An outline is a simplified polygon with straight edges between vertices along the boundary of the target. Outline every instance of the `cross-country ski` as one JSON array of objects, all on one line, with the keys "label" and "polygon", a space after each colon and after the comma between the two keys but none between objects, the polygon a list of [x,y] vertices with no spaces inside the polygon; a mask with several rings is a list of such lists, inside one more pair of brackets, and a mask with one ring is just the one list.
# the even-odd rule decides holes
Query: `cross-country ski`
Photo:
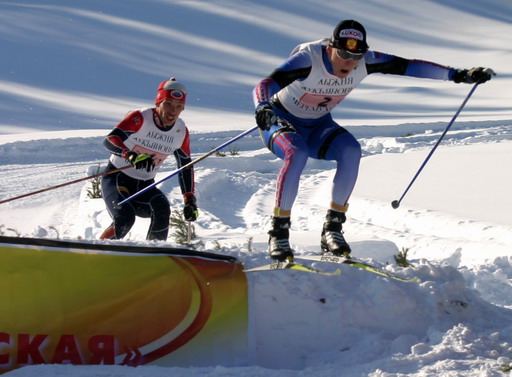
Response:
[{"label": "cross-country ski", "polygon": [[340,257],[329,255],[297,255],[293,258],[296,260],[305,260],[310,261],[331,263],[338,264],[342,264],[358,268],[364,271],[391,278],[392,279],[405,282],[414,282],[420,280],[415,277],[409,278],[400,276],[360,260],[341,256]]},{"label": "cross-country ski", "polygon": [[332,272],[322,271],[312,267],[302,264],[294,262],[286,262],[288,261],[281,262],[278,261],[260,266],[247,269],[243,270],[246,272],[257,272],[279,270],[292,270],[323,275],[326,276],[335,276],[341,274],[341,270],[339,269]]}]

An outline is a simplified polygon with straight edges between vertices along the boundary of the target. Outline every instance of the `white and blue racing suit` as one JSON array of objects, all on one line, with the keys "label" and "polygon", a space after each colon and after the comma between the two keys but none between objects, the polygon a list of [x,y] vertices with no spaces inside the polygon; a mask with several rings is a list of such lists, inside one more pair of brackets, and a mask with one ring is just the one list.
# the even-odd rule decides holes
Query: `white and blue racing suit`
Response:
[{"label": "white and blue racing suit", "polygon": [[336,161],[337,167],[332,186],[330,208],[343,212],[347,210],[349,198],[356,183],[361,155],[361,146],[354,136],[332,119],[331,111],[339,103],[369,74],[377,73],[401,75],[442,80],[453,80],[456,69],[421,60],[410,60],[392,55],[370,50],[366,54],[355,69],[346,78],[339,78],[333,74],[333,69],[326,50],[328,39],[298,45],[292,52],[291,56],[280,66],[253,89],[253,99],[256,107],[265,103],[269,103],[278,117],[288,122],[292,128],[277,124],[261,132],[265,145],[284,162],[277,179],[277,183],[274,216],[289,216],[298,191],[300,176],[309,157],[317,159]]}]

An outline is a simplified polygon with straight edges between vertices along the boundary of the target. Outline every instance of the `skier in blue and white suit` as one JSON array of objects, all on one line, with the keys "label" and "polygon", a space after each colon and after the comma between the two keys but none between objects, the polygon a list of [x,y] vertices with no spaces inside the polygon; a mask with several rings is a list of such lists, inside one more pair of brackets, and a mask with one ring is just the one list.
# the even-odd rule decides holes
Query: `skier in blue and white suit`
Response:
[{"label": "skier in blue and white suit", "polygon": [[487,82],[494,73],[490,68],[456,69],[430,62],[418,60],[410,60],[392,55],[370,50],[366,40],[366,31],[358,21],[344,20],[337,25],[331,38],[302,44],[296,47],[287,60],[254,88],[253,97],[256,108],[256,120],[265,144],[273,153],[284,161],[277,179],[275,206],[269,240],[269,252],[271,257],[281,261],[294,258],[289,242],[289,234],[291,210],[298,191],[301,173],[309,157],[317,159],[337,161],[337,167],[332,186],[331,199],[321,235],[321,247],[323,252],[330,252],[336,255],[349,255],[351,250],[342,233],[342,225],[345,221],[349,198],[356,183],[361,155],[361,145],[349,132],[334,121],[330,113],[367,75],[375,73],[392,74],[468,83]]}]

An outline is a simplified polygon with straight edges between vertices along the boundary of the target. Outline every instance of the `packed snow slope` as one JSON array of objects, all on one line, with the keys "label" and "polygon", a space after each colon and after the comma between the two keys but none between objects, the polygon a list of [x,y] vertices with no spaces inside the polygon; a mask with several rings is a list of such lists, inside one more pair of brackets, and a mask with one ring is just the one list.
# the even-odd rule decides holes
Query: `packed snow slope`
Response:
[{"label": "packed snow slope", "polygon": [[[356,18],[367,27],[371,48],[458,67],[491,66],[498,74],[491,82],[480,85],[398,209],[392,209],[389,202],[399,198],[472,87],[446,82],[386,76],[370,77],[334,112],[335,118],[357,136],[365,151],[358,183],[352,198],[344,233],[353,248],[353,254],[404,277],[419,277],[418,283],[400,283],[343,265],[340,276],[328,277],[290,271],[249,273],[251,365],[236,367],[185,368],[57,365],[28,366],[6,374],[10,376],[214,376],[373,376],[501,376],[512,361],[512,220],[512,159],[512,49],[512,4],[508,1],[378,1],[331,3],[318,0],[302,1],[112,1],[80,0],[72,2],[36,1],[0,2],[0,102],[3,116],[0,120],[0,200],[81,178],[109,157],[102,145],[103,138],[128,110],[151,105],[159,81],[176,75],[190,90],[184,117],[192,133],[194,159],[254,125],[251,88],[280,63],[297,43],[328,36],[339,19]],[[196,166],[197,194],[201,215],[194,225],[199,249],[237,256],[248,268],[267,263],[266,245],[276,177],[281,163],[263,147],[256,131],[232,145],[225,154],[209,157]],[[82,182],[0,205],[0,234],[94,241],[110,221],[102,201],[87,197],[91,182]],[[298,255],[317,253],[334,167],[332,162],[310,161],[306,167],[292,217],[291,243]],[[183,208],[176,179],[172,178],[161,184],[176,212]],[[140,218],[124,243],[143,244],[148,223]],[[393,256],[405,250],[412,267],[398,268]],[[165,177],[177,168],[171,159],[165,163],[158,178]],[[318,262],[313,266],[330,272],[336,267]],[[173,236],[160,245],[174,245]]]}]

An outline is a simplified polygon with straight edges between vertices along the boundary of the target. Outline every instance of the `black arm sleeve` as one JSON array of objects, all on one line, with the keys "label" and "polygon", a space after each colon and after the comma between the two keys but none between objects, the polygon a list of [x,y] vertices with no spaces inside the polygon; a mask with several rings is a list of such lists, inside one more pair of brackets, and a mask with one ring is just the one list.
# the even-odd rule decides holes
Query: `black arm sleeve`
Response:
[{"label": "black arm sleeve", "polygon": [[366,66],[368,74],[375,73],[393,74],[400,75],[404,75],[407,69],[409,62],[407,59],[395,56],[391,59],[387,61],[372,63],[367,64]]},{"label": "black arm sleeve", "polygon": [[311,71],[311,67],[304,68],[300,68],[295,70],[287,71],[283,71],[278,69],[272,72],[269,76],[272,80],[278,84],[280,88],[284,88],[293,82],[300,79],[305,79],[309,75]]},{"label": "black arm sleeve", "polygon": [[[182,194],[190,193],[194,193],[194,175],[193,177],[194,171],[192,166],[179,172],[178,174],[178,178]],[[177,162],[177,167],[180,168],[186,165],[192,161],[190,156],[189,156],[181,149],[179,149],[173,152]]]}]

